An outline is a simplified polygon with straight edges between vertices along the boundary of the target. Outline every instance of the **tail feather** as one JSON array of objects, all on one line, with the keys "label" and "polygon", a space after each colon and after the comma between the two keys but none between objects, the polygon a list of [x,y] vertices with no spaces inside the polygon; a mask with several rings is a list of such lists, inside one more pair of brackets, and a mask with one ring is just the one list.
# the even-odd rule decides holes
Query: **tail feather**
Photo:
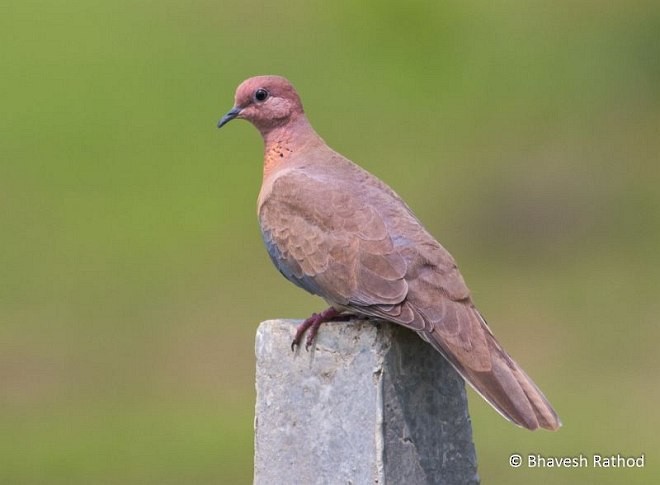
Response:
[{"label": "tail feather", "polygon": [[490,368],[476,370],[462,364],[446,343],[440,334],[434,330],[424,330],[420,332],[452,365],[463,378],[488,402],[505,418],[522,427],[532,430],[540,428],[551,430],[557,430],[561,425],[559,417],[541,391],[520,367],[503,349],[482,320],[483,331],[490,356]]}]

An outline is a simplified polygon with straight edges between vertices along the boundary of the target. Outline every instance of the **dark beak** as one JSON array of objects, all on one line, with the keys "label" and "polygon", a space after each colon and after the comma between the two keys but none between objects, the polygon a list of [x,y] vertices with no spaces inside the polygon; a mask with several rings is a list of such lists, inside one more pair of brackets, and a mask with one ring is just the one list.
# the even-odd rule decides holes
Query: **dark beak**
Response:
[{"label": "dark beak", "polygon": [[218,123],[217,127],[220,128],[230,121],[238,116],[242,109],[238,107],[234,107],[222,117]]}]

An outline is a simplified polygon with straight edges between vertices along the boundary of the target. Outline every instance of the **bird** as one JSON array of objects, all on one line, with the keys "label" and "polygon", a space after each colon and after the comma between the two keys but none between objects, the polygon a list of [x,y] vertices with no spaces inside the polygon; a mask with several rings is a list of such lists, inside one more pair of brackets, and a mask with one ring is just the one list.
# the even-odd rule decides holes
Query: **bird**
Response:
[{"label": "bird", "polygon": [[437,350],[470,385],[503,417],[523,428],[556,430],[562,425],[558,415],[539,388],[501,346],[473,302],[470,292],[451,254],[431,235],[402,198],[384,182],[328,146],[307,120],[299,94],[287,79],[281,76],[267,75],[248,78],[236,88],[233,107],[217,123],[219,129],[234,119],[248,120],[260,133],[264,142],[263,180],[257,203],[257,212],[262,236],[271,260],[284,277],[299,287],[326,300],[330,307],[308,318],[298,326],[292,344],[294,350],[307,332],[306,348],[311,346],[321,323],[346,317],[382,319],[412,329]]}]

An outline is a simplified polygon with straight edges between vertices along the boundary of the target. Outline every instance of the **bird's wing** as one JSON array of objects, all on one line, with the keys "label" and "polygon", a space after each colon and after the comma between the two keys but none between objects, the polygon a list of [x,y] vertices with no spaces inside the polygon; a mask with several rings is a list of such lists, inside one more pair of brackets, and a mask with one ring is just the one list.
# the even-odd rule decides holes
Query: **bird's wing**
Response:
[{"label": "bird's wing", "polygon": [[[259,210],[262,234],[272,260],[285,277],[307,290],[341,306],[348,307],[359,313],[382,317],[421,331],[428,326],[420,312],[407,299],[410,281],[421,287],[430,277],[435,286],[432,301],[422,302],[437,306],[440,299],[461,300],[469,298],[469,292],[450,254],[430,236],[401,199],[380,181],[360,169],[352,169],[350,178],[343,180],[339,174],[316,174],[293,169],[278,176]],[[460,328],[449,328],[448,332],[461,332]]]},{"label": "bird's wing", "polygon": [[356,305],[395,305],[403,302],[408,290],[405,279],[406,265],[404,258],[399,254],[378,211],[360,198],[360,187],[347,187],[295,169],[282,174],[273,182],[272,189],[261,205],[259,213],[262,234],[272,260],[284,276],[305,289],[341,306]]}]

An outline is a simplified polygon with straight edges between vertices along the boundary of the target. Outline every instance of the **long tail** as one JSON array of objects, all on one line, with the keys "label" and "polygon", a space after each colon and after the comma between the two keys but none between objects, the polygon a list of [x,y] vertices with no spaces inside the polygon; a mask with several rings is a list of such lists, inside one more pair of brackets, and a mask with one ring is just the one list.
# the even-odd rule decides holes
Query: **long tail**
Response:
[{"label": "long tail", "polygon": [[435,329],[419,331],[423,338],[431,343],[452,365],[471,386],[505,418],[522,427],[532,430],[543,428],[556,431],[561,425],[559,417],[541,391],[514,360],[507,354],[498,342],[481,316],[475,311],[480,321],[484,339],[488,351],[481,354],[489,356],[478,369],[461,364],[460,352],[454,352],[441,333]]}]

